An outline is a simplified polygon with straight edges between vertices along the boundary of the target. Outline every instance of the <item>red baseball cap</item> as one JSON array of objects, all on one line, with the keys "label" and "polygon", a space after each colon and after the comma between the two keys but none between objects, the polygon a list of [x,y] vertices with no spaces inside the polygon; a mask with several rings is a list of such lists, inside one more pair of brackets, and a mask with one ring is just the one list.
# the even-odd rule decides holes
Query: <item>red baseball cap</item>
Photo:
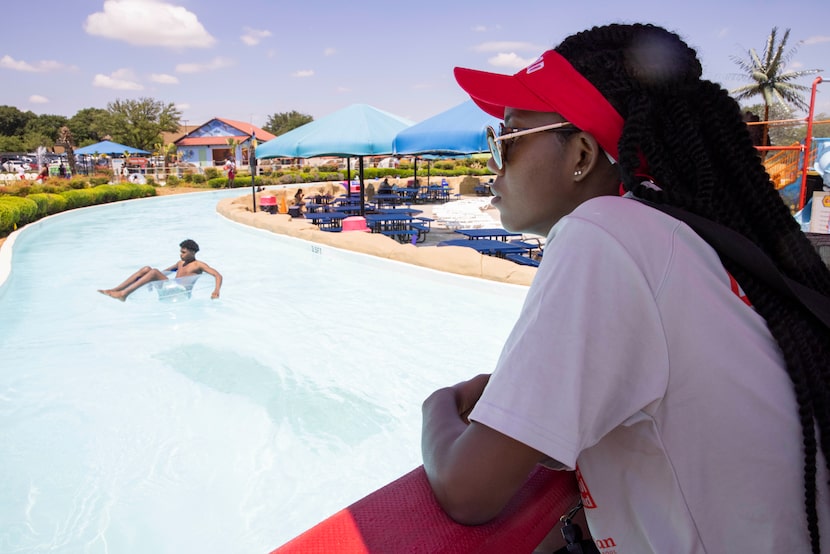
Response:
[{"label": "red baseball cap", "polygon": [[596,88],[556,51],[550,49],[534,62],[514,75],[506,75],[456,67],[454,73],[457,82],[486,113],[498,118],[503,118],[505,107],[531,111],[558,113],[577,127],[593,135],[602,148],[615,160],[619,159],[618,146],[624,123],[623,118]]}]

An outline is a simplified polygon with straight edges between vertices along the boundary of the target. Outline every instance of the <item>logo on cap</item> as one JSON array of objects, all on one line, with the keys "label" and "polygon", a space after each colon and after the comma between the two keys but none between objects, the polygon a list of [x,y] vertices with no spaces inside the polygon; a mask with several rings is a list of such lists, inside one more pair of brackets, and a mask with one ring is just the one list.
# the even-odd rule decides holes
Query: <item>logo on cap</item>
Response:
[{"label": "logo on cap", "polygon": [[538,59],[526,68],[526,74],[530,74],[536,71],[541,70],[544,66],[544,61],[543,57],[539,57]]}]

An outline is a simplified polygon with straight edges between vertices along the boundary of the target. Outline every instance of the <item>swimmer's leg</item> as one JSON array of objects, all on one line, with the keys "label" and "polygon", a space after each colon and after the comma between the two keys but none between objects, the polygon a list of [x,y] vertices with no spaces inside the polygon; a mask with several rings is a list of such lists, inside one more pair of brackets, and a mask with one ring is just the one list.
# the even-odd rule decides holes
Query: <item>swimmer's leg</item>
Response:
[{"label": "swimmer's leg", "polygon": [[103,294],[122,300],[122,301],[134,291],[144,285],[150,282],[167,280],[167,276],[159,270],[146,266],[132,275],[123,283],[112,289],[98,290]]}]

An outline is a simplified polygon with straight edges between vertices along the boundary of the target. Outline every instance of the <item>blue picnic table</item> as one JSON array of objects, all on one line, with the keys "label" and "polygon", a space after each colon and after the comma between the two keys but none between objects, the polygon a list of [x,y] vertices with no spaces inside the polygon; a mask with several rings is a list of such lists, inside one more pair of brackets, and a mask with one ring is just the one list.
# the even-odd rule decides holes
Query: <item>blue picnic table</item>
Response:
[{"label": "blue picnic table", "polygon": [[483,254],[499,257],[504,257],[508,254],[521,254],[527,252],[526,248],[521,246],[493,239],[452,239],[438,243],[438,246],[458,246],[471,248]]},{"label": "blue picnic table", "polygon": [[509,237],[521,237],[522,233],[511,232],[501,228],[487,228],[483,229],[458,229],[455,232],[474,240],[489,239],[496,239],[506,242]]}]

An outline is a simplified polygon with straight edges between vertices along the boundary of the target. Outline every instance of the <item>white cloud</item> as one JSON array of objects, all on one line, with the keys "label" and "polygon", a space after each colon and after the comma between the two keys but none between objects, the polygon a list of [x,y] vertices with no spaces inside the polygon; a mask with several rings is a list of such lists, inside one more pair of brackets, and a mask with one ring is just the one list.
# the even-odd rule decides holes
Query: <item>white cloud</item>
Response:
[{"label": "white cloud", "polygon": [[335,54],[336,53],[336,49],[331,47],[327,47],[329,48],[325,48],[323,52],[324,56],[331,56]]},{"label": "white cloud", "polygon": [[512,52],[509,53],[500,53],[495,56],[488,59],[489,64],[495,67],[502,68],[521,69],[529,65],[537,59],[536,57],[528,58],[523,58]]},{"label": "white cloud", "polygon": [[144,86],[137,82],[134,72],[130,69],[122,68],[109,75],[100,74],[96,74],[93,80],[93,86],[103,88],[107,88],[115,90],[143,90]]},{"label": "white cloud", "polygon": [[245,44],[250,46],[254,46],[258,44],[265,38],[272,36],[271,32],[267,30],[258,30],[246,27],[245,32],[240,38]]},{"label": "white cloud", "polygon": [[482,43],[474,47],[473,50],[479,52],[491,52],[520,51],[540,53],[548,48],[531,43],[515,41],[492,41],[488,42]]},{"label": "white cloud", "polygon": [[293,77],[297,77],[301,78],[310,77],[314,75],[314,71],[312,70],[298,70],[292,74]]},{"label": "white cloud", "polygon": [[4,55],[0,60],[0,67],[19,71],[32,72],[47,72],[66,68],[66,66],[56,61],[47,60],[31,63],[20,60],[16,60],[8,55]]},{"label": "white cloud", "polygon": [[195,14],[182,7],[159,0],[105,0],[102,12],[97,12],[88,16],[83,27],[88,34],[123,41],[136,46],[158,46],[174,48],[183,48],[192,47],[203,48],[212,46],[216,41],[205,29]]},{"label": "white cloud", "polygon": [[48,98],[41,95],[33,95],[29,97],[29,102],[33,103],[34,104],[44,104],[49,103],[49,99]]},{"label": "white cloud", "polygon": [[818,35],[820,36],[813,36],[808,38],[804,40],[804,44],[809,45],[817,44],[821,43],[830,42],[830,36],[824,36]]},{"label": "white cloud", "polygon": [[179,103],[175,105],[176,109],[177,109],[182,112],[187,111],[185,110],[190,109],[191,105],[187,103]]},{"label": "white cloud", "polygon": [[218,57],[206,63],[184,63],[176,65],[175,70],[179,73],[196,73],[219,70],[233,65],[232,60],[225,58]]},{"label": "white cloud", "polygon": [[476,25],[478,26],[475,26],[471,29],[475,32],[487,32],[487,27],[483,25]]},{"label": "white cloud", "polygon": [[176,77],[168,74],[152,74],[149,79],[153,82],[161,84],[178,84],[180,80]]}]

